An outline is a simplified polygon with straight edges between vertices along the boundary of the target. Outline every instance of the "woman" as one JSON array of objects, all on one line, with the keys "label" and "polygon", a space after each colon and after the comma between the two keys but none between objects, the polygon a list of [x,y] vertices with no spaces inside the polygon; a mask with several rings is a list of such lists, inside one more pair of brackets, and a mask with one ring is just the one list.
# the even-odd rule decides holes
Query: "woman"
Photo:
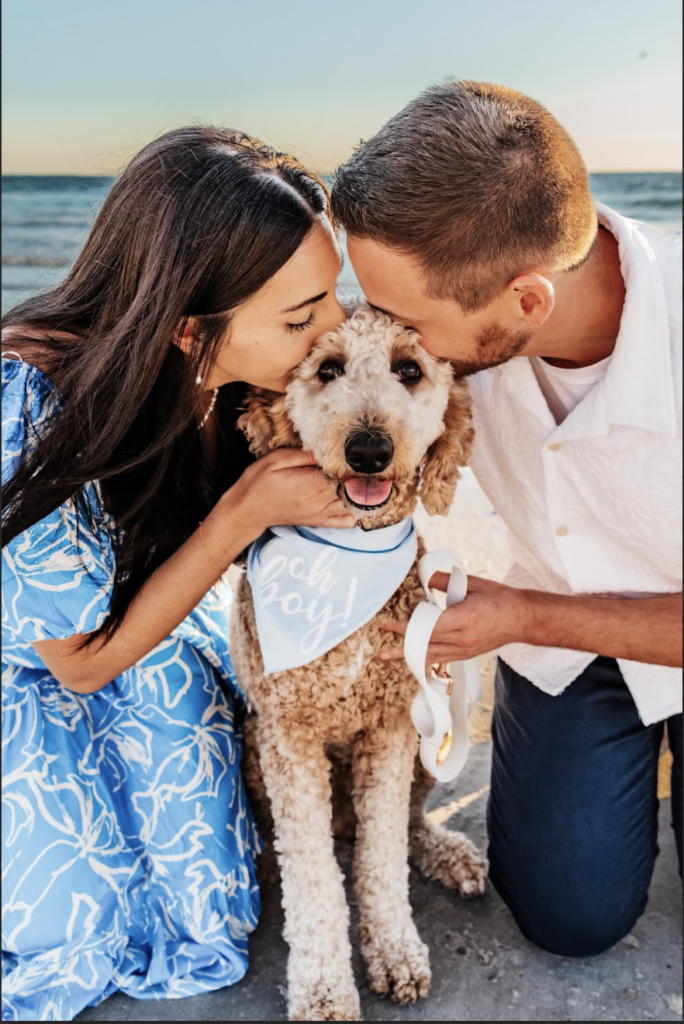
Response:
[{"label": "woman", "polygon": [[332,487],[302,452],[280,450],[253,464],[235,422],[245,383],[283,391],[290,372],[320,335],[344,319],[334,291],[340,260],[323,185],[295,161],[235,132],[188,127],[168,134],[142,150],[113,186],[65,283],[13,309],[3,325],[3,451],[3,516],[4,972],[4,1020],[69,1019],[118,988],[137,998],[181,997],[239,981],[246,968],[246,940],[260,911],[253,863],[258,844],[239,772],[241,698],[227,648],[228,585],[221,579],[226,568],[268,526],[279,524],[352,525]]}]

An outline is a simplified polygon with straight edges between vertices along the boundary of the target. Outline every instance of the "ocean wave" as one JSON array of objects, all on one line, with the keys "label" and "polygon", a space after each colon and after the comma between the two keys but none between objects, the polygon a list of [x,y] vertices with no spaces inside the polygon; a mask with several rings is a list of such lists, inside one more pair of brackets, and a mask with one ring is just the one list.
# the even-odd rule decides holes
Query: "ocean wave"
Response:
[{"label": "ocean wave", "polygon": [[62,258],[40,257],[30,257],[2,255],[2,266],[9,266],[46,267],[67,267],[71,265],[72,260]]},{"label": "ocean wave", "polygon": [[10,216],[4,216],[2,222],[2,227],[22,228],[31,227],[48,228],[52,227],[63,228],[63,227],[89,229],[92,225],[92,217],[85,217],[82,215],[71,215],[67,214],[62,216],[53,214],[49,217],[42,218],[38,217],[24,218],[19,218],[15,219]]},{"label": "ocean wave", "polygon": [[108,190],[116,179],[111,176],[83,176],[75,175],[71,176],[51,175],[2,175],[2,191],[10,193],[35,193],[58,192],[82,193],[87,190]]},{"label": "ocean wave", "polygon": [[26,286],[19,284],[14,284],[2,281],[2,293],[17,291],[26,293],[26,297],[31,297],[36,294],[36,290],[33,288],[27,288]]},{"label": "ocean wave", "polygon": [[666,195],[630,195],[618,196],[612,195],[611,198],[614,206],[619,203],[625,215],[629,215],[626,211],[636,209],[649,211],[655,209],[673,210],[682,208],[682,195],[677,195],[670,196]]}]

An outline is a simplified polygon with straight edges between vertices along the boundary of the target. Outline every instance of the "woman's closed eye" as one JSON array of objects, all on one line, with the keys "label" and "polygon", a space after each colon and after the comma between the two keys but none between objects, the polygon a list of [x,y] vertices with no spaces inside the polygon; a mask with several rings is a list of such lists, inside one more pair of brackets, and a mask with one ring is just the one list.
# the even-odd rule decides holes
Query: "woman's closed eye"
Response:
[{"label": "woman's closed eye", "polygon": [[312,311],[306,321],[298,323],[287,323],[287,329],[291,331],[302,331],[312,326],[315,322],[315,313]]}]

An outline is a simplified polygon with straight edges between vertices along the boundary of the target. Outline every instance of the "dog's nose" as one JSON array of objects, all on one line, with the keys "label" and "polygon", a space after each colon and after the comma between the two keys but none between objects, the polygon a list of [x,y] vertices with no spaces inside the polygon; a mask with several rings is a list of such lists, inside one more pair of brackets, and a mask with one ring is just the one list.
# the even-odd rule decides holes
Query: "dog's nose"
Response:
[{"label": "dog's nose", "polygon": [[393,458],[394,448],[391,440],[387,435],[379,433],[370,433],[365,431],[354,435],[347,440],[345,447],[345,458],[350,467],[358,474],[367,475],[381,472],[389,466]]}]

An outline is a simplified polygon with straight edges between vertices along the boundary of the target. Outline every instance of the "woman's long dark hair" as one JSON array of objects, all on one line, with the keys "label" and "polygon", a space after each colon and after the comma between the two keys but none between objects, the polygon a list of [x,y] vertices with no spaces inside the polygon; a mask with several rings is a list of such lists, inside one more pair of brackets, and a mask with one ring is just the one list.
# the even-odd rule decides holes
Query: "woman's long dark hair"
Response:
[{"label": "woman's long dark hair", "polygon": [[[229,326],[232,311],[254,294],[291,258],[321,213],[329,213],[328,193],[320,181],[294,160],[240,133],[205,127],[188,127],[165,134],[138,154],[110,189],[83,249],[63,284],[12,309],[2,320],[3,327],[13,326],[11,348],[40,351],[40,363],[65,398],[61,410],[41,433],[4,490],[3,545],[72,498],[85,524],[94,515],[84,496],[84,484],[98,480],[105,505],[115,524],[111,532],[116,562],[110,614],[103,631],[110,637],[147,578],[196,528],[211,503],[240,476],[249,458],[235,431],[235,412],[241,389],[232,384],[221,389],[217,406],[223,461],[218,480],[209,478],[199,417],[201,394],[195,378],[209,373]],[[201,333],[185,355],[176,343],[190,316],[199,318]]]}]

